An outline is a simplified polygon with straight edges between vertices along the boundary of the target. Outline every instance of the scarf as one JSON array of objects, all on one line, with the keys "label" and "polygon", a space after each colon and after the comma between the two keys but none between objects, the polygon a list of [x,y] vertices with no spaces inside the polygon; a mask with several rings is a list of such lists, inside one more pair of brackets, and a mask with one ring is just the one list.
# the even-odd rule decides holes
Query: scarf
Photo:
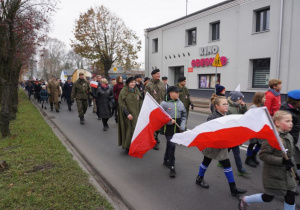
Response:
[{"label": "scarf", "polygon": [[267,91],[269,91],[272,92],[276,97],[280,95],[280,92],[278,92],[275,90],[271,88]]}]

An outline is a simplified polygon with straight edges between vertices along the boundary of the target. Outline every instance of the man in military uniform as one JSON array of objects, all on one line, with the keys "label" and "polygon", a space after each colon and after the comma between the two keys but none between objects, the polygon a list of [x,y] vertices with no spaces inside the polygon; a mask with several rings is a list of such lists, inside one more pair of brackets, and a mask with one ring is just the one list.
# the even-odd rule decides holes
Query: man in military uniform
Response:
[{"label": "man in military uniform", "polygon": [[[160,104],[164,99],[166,95],[166,91],[164,83],[163,84],[160,80],[160,71],[159,69],[155,69],[151,72],[152,78],[148,84],[146,85],[145,90],[147,92],[155,99],[158,104]],[[156,131],[154,134],[155,139],[157,142],[157,143],[154,147],[155,150],[159,150],[158,144],[160,143],[159,139],[158,138],[159,131]]]},{"label": "man in military uniform", "polygon": [[[193,111],[194,107],[194,106],[191,100],[190,101],[190,96],[188,88],[186,86],[186,77],[182,76],[180,78],[179,76],[178,83],[175,85],[180,89],[179,94],[180,94],[179,97],[180,101],[184,104],[186,111],[186,117],[188,120],[189,111],[189,107],[191,104],[191,108]],[[186,121],[187,123],[187,120]]]},{"label": "man in military uniform", "polygon": [[61,94],[60,87],[60,86],[59,82],[56,81],[56,77],[54,76],[53,75],[51,81],[50,79],[48,85],[47,90],[49,97],[49,99],[51,111],[53,111],[53,103],[55,106],[56,112],[60,112],[59,111],[58,96],[59,98]]},{"label": "man in military uniform", "polygon": [[90,86],[88,82],[84,79],[84,75],[83,73],[79,73],[79,78],[73,85],[71,97],[71,101],[74,102],[74,99],[76,99],[79,117],[80,119],[80,124],[84,124],[84,115],[86,112],[88,105],[88,99],[90,91]]}]

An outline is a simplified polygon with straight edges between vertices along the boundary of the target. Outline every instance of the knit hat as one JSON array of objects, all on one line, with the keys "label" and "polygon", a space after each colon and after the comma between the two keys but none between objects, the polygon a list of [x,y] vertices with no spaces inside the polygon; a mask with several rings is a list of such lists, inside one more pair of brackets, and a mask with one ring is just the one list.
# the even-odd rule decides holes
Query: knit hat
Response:
[{"label": "knit hat", "polygon": [[293,91],[289,91],[287,95],[288,97],[296,100],[300,100],[300,90],[291,90]]},{"label": "knit hat", "polygon": [[221,95],[225,95],[220,93],[224,90],[225,90],[225,87],[221,85],[217,84],[216,84],[215,88],[216,86],[216,95],[220,96]]},{"label": "knit hat", "polygon": [[186,77],[182,76],[178,78],[178,82],[182,82],[182,81],[186,80]]},{"label": "knit hat", "polygon": [[127,85],[131,82],[135,80],[134,77],[129,77],[128,79],[127,77],[126,84]]},{"label": "knit hat", "polygon": [[163,75],[162,80],[167,80],[169,78],[165,76],[164,77]]},{"label": "knit hat", "polygon": [[160,71],[159,69],[154,69],[151,73],[151,75],[153,75],[157,73],[157,72],[161,72]]},{"label": "knit hat", "polygon": [[174,86],[170,86],[167,91],[168,95],[170,92],[179,92],[180,91],[178,87]]},{"label": "knit hat", "polygon": [[237,91],[234,91],[230,92],[230,97],[233,102],[235,102],[239,100],[244,98],[244,96],[241,92]]}]

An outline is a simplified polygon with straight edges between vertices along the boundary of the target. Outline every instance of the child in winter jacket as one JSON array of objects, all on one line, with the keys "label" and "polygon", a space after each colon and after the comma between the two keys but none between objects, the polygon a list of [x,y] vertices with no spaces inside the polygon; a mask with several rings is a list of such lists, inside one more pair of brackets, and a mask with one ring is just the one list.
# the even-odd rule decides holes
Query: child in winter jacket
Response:
[{"label": "child in winter jacket", "polygon": [[[284,206],[284,210],[295,210],[295,202],[296,180],[299,181],[299,177],[296,172],[296,168],[294,166],[294,145],[292,136],[288,133],[292,128],[292,117],[290,113],[283,111],[279,111],[274,114],[273,119],[283,145],[286,150],[287,148],[287,155],[288,159],[284,158],[282,151],[271,147],[267,141],[263,142],[261,150],[259,154],[260,159],[264,162],[263,169],[263,185],[266,193],[260,194],[256,194],[248,196],[241,197],[239,203],[239,210],[245,210],[249,204],[253,203],[270,202],[273,200],[274,196],[284,196],[285,200]],[[296,177],[294,179],[294,171]]]},{"label": "child in winter jacket", "polygon": [[269,90],[265,93],[266,99],[265,105],[267,108],[271,116],[273,116],[276,111],[278,111],[281,105],[281,100],[280,91],[282,87],[282,81],[278,79],[271,79],[269,82]]},{"label": "child in winter jacket", "polygon": [[43,108],[47,109],[46,108],[46,103],[44,102],[47,102],[48,98],[48,93],[46,89],[46,88],[45,84],[43,87],[42,85],[42,90],[40,92],[40,96],[42,107]]},{"label": "child in winter jacket", "polygon": [[185,130],[186,120],[187,113],[183,103],[179,100],[179,88],[174,86],[172,86],[168,88],[167,92],[166,101],[161,102],[161,106],[172,118],[173,119],[164,126],[164,133],[167,141],[167,145],[164,157],[164,161],[163,164],[169,168],[170,168],[170,177],[174,177],[176,176],[175,165],[175,143],[171,142],[171,140],[174,134]]}]

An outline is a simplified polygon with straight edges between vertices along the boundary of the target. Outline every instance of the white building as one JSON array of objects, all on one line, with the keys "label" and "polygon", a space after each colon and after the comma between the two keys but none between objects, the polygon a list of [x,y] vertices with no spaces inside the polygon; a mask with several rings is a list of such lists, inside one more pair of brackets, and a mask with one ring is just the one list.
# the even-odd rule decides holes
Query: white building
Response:
[{"label": "white building", "polygon": [[193,96],[207,97],[214,91],[215,81],[215,68],[210,65],[218,51],[224,66],[217,69],[219,83],[225,86],[227,91],[234,90],[240,83],[242,92],[251,99],[254,92],[260,91],[265,92],[268,87],[268,80],[274,78],[280,78],[283,82],[282,94],[294,89],[300,89],[299,83],[300,79],[300,37],[300,0],[228,0],[173,21],[154,28],[145,29],[146,43],[145,61],[146,76],[150,76],[152,69],[157,68],[161,70],[161,76],[168,76],[170,86],[177,82],[178,75],[184,75],[187,79],[187,86]]}]

